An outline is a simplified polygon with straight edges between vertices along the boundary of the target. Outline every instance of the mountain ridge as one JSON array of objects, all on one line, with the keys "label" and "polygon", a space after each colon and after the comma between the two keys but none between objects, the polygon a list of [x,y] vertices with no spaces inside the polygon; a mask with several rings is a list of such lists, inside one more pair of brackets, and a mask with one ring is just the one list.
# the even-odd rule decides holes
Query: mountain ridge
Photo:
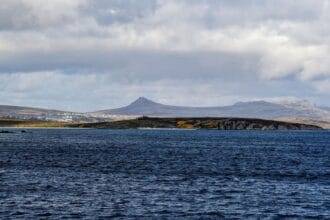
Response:
[{"label": "mountain ridge", "polygon": [[140,97],[129,105],[119,108],[97,111],[91,114],[116,115],[145,116],[168,117],[170,116],[175,117],[180,117],[184,116],[189,117],[203,117],[214,116],[239,117],[237,116],[246,117],[251,117],[255,118],[257,116],[267,118],[281,117],[290,115],[293,116],[311,116],[314,118],[318,118],[320,113],[329,114],[330,116],[330,112],[316,108],[314,109],[299,108],[292,106],[264,101],[238,102],[232,105],[228,106],[197,107],[177,106],[158,103],[144,97]]}]

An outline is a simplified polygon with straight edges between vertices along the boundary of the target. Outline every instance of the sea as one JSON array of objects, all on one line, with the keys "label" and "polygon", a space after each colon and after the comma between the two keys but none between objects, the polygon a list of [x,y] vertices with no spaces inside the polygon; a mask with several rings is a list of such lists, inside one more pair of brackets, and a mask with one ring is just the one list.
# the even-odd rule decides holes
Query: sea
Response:
[{"label": "sea", "polygon": [[88,129],[25,129],[11,129],[12,133],[0,134],[0,219],[330,219],[330,131],[229,131],[207,130],[110,130]]}]

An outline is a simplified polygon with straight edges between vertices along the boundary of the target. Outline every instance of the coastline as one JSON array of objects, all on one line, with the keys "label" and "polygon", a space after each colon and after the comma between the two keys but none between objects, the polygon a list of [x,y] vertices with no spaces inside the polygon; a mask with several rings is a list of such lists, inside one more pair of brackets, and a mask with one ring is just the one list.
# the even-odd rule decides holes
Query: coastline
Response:
[{"label": "coastline", "polygon": [[174,130],[197,130],[201,129],[216,130],[325,130],[318,126],[307,124],[270,120],[247,118],[213,118],[209,117],[201,118],[167,118],[145,117],[140,117],[140,118],[125,120],[108,122],[86,123],[61,122],[51,121],[21,120],[0,120],[0,128],[7,129],[13,128],[22,129],[134,129],[149,130],[153,129]]}]

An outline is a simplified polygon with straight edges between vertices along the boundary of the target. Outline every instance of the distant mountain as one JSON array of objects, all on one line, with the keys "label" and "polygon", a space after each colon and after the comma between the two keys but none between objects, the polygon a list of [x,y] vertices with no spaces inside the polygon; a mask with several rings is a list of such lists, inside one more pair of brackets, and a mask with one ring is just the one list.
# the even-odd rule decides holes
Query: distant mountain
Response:
[{"label": "distant mountain", "polygon": [[298,100],[296,101],[288,101],[280,102],[280,104],[289,108],[295,109],[301,111],[310,116],[315,118],[315,116],[320,118],[329,117],[330,115],[330,111],[329,113],[330,108],[325,108],[327,107],[321,108],[323,107],[318,107],[312,103],[306,100]]},{"label": "distant mountain", "polygon": [[330,115],[328,111],[308,106],[302,107],[301,105],[290,103],[281,104],[279,103],[273,103],[264,101],[240,102],[230,106],[218,107],[189,107],[166,105],[155,102],[143,97],[139,97],[136,101],[125,107],[114,109],[93,112],[92,115],[100,117],[108,115],[143,116],[166,117],[231,117],[254,118],[258,118],[271,119],[285,117],[307,117],[315,119],[322,118]]},{"label": "distant mountain", "polygon": [[24,117],[24,116],[28,117],[32,116],[30,117],[36,116],[34,117],[42,116],[48,114],[57,114],[64,113],[64,112],[56,110],[49,110],[40,108],[24,107],[20,106],[16,106],[0,105],[0,116],[5,117],[3,116],[14,117],[20,116]]}]

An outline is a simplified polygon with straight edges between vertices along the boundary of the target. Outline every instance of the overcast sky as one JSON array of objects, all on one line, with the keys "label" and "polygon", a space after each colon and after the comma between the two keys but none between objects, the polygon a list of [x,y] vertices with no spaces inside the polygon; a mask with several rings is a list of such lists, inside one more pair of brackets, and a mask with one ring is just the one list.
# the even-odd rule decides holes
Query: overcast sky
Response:
[{"label": "overcast sky", "polygon": [[207,106],[225,105],[240,101],[256,100],[307,99],[319,105],[330,105],[330,0],[184,0],[1,0],[0,9],[0,104],[35,106],[67,110],[86,111],[116,107],[127,104],[140,96],[144,96],[159,102],[176,105]]}]

